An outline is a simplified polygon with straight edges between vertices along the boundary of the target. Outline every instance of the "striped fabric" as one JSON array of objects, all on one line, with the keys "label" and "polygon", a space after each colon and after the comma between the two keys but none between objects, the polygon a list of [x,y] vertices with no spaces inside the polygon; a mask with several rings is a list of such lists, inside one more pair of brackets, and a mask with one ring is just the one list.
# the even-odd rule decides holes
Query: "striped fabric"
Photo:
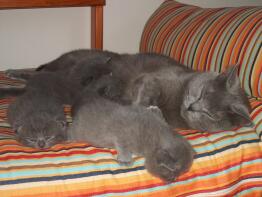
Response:
[{"label": "striped fabric", "polygon": [[[211,134],[191,130],[183,131],[178,131],[190,141],[197,153],[191,170],[181,176],[173,184],[166,184],[157,178],[150,175],[144,168],[144,159],[136,156],[134,165],[129,167],[121,166],[116,162],[116,151],[107,149],[99,149],[87,144],[81,143],[77,143],[59,144],[47,150],[42,151],[23,146],[14,139],[14,134],[7,123],[6,118],[7,106],[14,100],[10,98],[0,99],[0,196],[3,197],[62,197],[66,196],[75,197],[97,196],[95,197],[127,196],[131,197],[136,196],[164,197],[185,196],[205,197],[212,196],[245,196],[260,197],[262,190],[262,145],[260,140],[262,133],[262,99],[249,99],[252,105],[253,111],[251,116],[257,128],[239,128],[234,131],[223,132],[219,132]],[[0,86],[16,86],[20,83],[7,79],[0,71]],[[70,107],[66,106],[65,111],[69,122],[71,121],[70,112]]]},{"label": "striped fabric", "polygon": [[251,7],[204,9],[199,7],[182,4],[175,1],[170,0],[164,2],[153,14],[148,21],[144,29],[140,46],[140,51],[145,52],[155,52],[164,54],[170,56],[184,64],[192,68],[199,70],[208,70],[220,72],[224,70],[231,64],[240,63],[239,75],[243,86],[247,93],[255,97],[262,97],[262,51],[261,47],[262,43],[262,7]]}]

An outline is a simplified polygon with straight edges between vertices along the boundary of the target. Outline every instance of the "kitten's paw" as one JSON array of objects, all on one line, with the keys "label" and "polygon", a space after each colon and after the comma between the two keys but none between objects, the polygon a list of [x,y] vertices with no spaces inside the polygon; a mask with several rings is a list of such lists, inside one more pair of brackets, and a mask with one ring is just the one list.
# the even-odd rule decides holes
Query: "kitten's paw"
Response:
[{"label": "kitten's paw", "polygon": [[120,165],[127,166],[132,166],[133,162],[132,158],[130,159],[131,158],[119,157],[118,155],[117,160]]},{"label": "kitten's paw", "polygon": [[4,73],[7,77],[12,79],[16,79],[17,70],[11,69],[7,69],[9,70],[4,71]]},{"label": "kitten's paw", "polygon": [[152,110],[160,110],[158,106],[149,105],[151,106],[147,107],[147,109]]},{"label": "kitten's paw", "polygon": [[129,161],[129,162],[117,160],[119,164],[119,165],[124,166],[128,166],[128,167],[133,165],[133,161]]},{"label": "kitten's paw", "polygon": [[29,79],[34,73],[35,72],[31,69],[9,69],[4,72],[7,77],[11,79],[13,79],[25,81]]},{"label": "kitten's paw", "polygon": [[162,118],[164,118],[164,117],[160,108],[157,106],[149,105],[151,106],[147,107],[147,109],[156,114]]}]

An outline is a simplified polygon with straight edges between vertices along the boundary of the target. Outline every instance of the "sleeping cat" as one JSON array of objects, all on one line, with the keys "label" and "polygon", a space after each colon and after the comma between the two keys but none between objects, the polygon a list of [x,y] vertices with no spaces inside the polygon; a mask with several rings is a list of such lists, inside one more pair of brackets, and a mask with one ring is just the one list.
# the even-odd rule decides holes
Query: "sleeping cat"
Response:
[{"label": "sleeping cat", "polygon": [[93,87],[84,91],[76,103],[72,108],[73,112],[73,123],[68,129],[68,141],[82,141],[90,143],[94,146],[106,148],[115,148],[118,154],[117,159],[119,163],[130,165],[132,162],[132,155],[135,154],[145,157],[145,166],[148,171],[154,175],[168,182],[174,181],[177,176],[189,169],[192,163],[194,152],[190,144],[182,137],[178,134],[172,131],[169,126],[165,121],[158,108],[146,108],[142,106],[122,105],[104,98],[94,92],[98,89]]},{"label": "sleeping cat", "polygon": [[195,129],[207,131],[226,130],[232,129],[237,126],[253,126],[252,122],[249,116],[250,106],[247,98],[244,92],[240,87],[240,83],[237,74],[237,66],[229,67],[224,73],[220,74],[209,72],[202,73],[198,72],[194,72],[173,67],[173,68],[163,66],[163,69],[151,73],[141,74],[136,78],[131,80],[127,87],[123,98],[127,97],[135,104],[143,105],[147,106],[152,105],[157,105],[162,111],[166,120],[170,125],[188,129]]},{"label": "sleeping cat", "polygon": [[[97,58],[108,54],[111,58],[109,62],[112,73],[118,80],[118,86],[122,86],[119,98],[113,98],[121,102],[130,102],[134,104],[147,106],[156,105],[160,108],[167,122],[174,127],[189,129],[197,129],[206,131],[225,130],[231,129],[238,126],[252,126],[252,122],[249,116],[250,106],[247,97],[241,88],[239,80],[237,76],[237,66],[232,66],[223,73],[219,74],[211,72],[201,73],[188,68],[180,64],[171,58],[162,55],[152,54],[139,54],[131,55],[127,54],[119,55],[113,53],[96,50],[77,50],[65,54],[52,62],[40,67],[39,70],[57,72],[60,70],[70,70],[74,67],[82,67],[82,64],[78,62],[78,59],[88,59],[94,53]],[[72,67],[64,66],[65,62],[71,62]],[[108,97],[110,100],[110,93]]]}]

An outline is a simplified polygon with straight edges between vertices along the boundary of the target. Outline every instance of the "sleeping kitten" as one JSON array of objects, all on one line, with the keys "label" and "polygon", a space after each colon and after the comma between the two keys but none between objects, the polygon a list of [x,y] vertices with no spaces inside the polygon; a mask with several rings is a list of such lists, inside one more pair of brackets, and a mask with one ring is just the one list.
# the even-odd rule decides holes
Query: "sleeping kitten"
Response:
[{"label": "sleeping kitten", "polygon": [[[73,88],[73,84],[70,88],[64,82],[65,80],[53,73],[43,73],[45,72],[32,76],[27,83],[25,91],[21,96],[17,97],[15,101],[9,105],[7,115],[8,121],[14,130],[16,139],[24,145],[35,148],[39,148],[41,149],[50,147],[57,143],[65,141],[67,137],[65,132],[66,126],[66,117],[65,119],[63,104],[72,102],[71,94],[75,94],[69,90]],[[75,85],[74,88],[78,88]]]},{"label": "sleeping kitten", "polygon": [[84,92],[81,97],[73,107],[73,123],[68,129],[68,141],[84,141],[98,147],[109,148],[114,148],[118,151],[117,161],[124,164],[132,164],[132,154],[140,155],[145,157],[145,166],[148,171],[154,175],[168,182],[174,181],[177,176],[189,169],[192,163],[194,152],[188,141],[170,129],[170,128],[163,118],[159,109],[151,108],[148,109],[141,106],[122,105],[111,101],[102,97],[95,93],[93,87],[91,92],[90,88]]},{"label": "sleeping kitten", "polygon": [[[25,145],[37,148],[47,148],[57,143],[66,138],[65,131],[66,125],[63,108],[63,104],[73,104],[78,95],[81,94],[82,88],[93,80],[95,80],[109,72],[107,65],[108,58],[91,60],[84,62],[85,67],[74,67],[70,72],[62,73],[58,75],[54,72],[33,72],[9,70],[8,75],[19,79],[28,80],[25,88],[4,88],[0,89],[0,96],[13,96],[23,94],[15,102],[11,104],[8,110],[8,118],[9,122],[15,131],[17,139]],[[82,61],[80,65],[84,65]]]}]

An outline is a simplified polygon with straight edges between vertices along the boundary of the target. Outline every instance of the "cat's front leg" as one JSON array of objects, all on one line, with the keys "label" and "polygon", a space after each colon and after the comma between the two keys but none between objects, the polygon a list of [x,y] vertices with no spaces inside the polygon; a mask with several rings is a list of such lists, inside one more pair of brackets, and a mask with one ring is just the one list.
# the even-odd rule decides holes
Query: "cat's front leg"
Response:
[{"label": "cat's front leg", "polygon": [[117,151],[117,160],[121,166],[122,165],[129,166],[133,164],[132,155],[132,154],[128,149],[123,143],[116,142],[115,145],[115,147]]}]

